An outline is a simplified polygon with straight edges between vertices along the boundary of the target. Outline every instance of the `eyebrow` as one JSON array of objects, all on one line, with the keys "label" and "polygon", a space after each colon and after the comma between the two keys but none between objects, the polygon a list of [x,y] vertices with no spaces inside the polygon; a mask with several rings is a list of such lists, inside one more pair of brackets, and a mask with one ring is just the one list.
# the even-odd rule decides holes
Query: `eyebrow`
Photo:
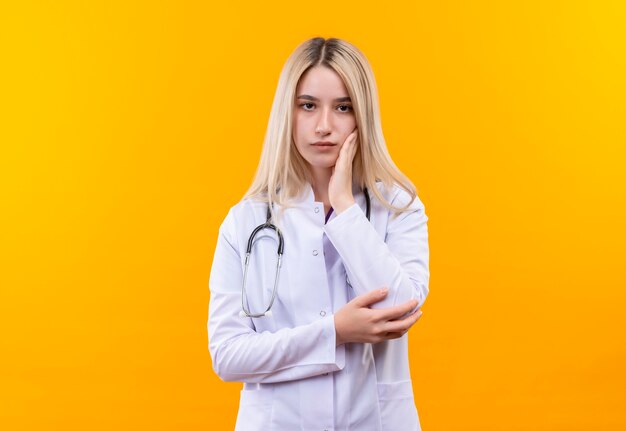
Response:
[{"label": "eyebrow", "polygon": [[[308,95],[300,95],[296,97],[298,98],[296,99],[302,99],[314,101],[319,101],[319,99],[315,97]],[[351,101],[350,97],[346,96],[347,97],[342,97],[334,99],[335,102],[351,102]]]}]

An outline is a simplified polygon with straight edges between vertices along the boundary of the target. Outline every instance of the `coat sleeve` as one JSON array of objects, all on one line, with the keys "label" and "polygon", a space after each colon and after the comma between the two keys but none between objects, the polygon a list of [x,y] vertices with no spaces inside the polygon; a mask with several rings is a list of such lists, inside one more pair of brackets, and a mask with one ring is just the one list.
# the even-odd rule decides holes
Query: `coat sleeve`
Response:
[{"label": "coat sleeve", "polygon": [[[403,212],[394,218],[390,214],[384,239],[376,230],[373,224],[369,222],[361,209],[356,203],[338,215],[325,226],[326,233],[341,257],[355,294],[360,295],[377,288],[388,287],[389,292],[385,299],[373,304],[371,308],[383,308],[401,304],[412,299],[418,300],[417,308],[421,307],[429,293],[429,254],[427,220],[423,204],[417,196],[407,211]],[[411,197],[403,190],[399,190],[390,204],[402,207],[409,203]]]},{"label": "coat sleeve", "polygon": [[220,228],[209,281],[210,294],[208,324],[207,322],[210,355],[215,373],[223,380],[253,383],[273,383],[301,379],[343,369],[345,362],[345,345],[336,346],[336,337],[333,314],[306,325],[290,328],[283,328],[275,332],[257,332],[251,317],[240,317],[241,305],[241,291],[243,274],[242,265],[235,239],[234,218],[231,210],[222,224]]}]

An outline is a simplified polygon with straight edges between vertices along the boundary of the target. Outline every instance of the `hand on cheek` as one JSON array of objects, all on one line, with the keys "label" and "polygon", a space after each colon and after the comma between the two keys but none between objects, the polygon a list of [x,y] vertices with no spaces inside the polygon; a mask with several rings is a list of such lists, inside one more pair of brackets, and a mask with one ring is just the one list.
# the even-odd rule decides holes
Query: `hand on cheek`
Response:
[{"label": "hand on cheek", "polygon": [[340,213],[355,203],[354,197],[352,193],[352,164],[355,156],[358,143],[358,131],[356,127],[353,132],[350,133],[341,147],[329,184],[329,197],[330,203],[336,213]]}]

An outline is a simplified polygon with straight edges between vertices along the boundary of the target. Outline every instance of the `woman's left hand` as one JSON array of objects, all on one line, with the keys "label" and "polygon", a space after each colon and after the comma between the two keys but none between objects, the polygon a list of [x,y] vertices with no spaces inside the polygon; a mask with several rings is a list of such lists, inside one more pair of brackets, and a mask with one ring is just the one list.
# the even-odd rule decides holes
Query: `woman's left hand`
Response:
[{"label": "woman's left hand", "polygon": [[356,202],[352,192],[352,164],[356,153],[358,136],[358,129],[355,127],[354,131],[349,135],[340,150],[339,156],[333,169],[329,184],[329,200],[332,207],[337,214],[348,208]]}]

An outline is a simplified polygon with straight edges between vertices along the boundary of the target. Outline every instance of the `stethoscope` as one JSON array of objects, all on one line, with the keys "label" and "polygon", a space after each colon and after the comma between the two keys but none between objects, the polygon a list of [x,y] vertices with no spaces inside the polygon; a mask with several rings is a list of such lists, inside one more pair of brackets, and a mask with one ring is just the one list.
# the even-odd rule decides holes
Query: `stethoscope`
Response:
[{"label": "stethoscope", "polygon": [[[284,241],[282,233],[274,224],[270,222],[271,214],[269,205],[268,205],[265,223],[258,226],[253,230],[248,240],[245,258],[245,264],[242,286],[242,311],[239,312],[240,317],[248,317],[257,318],[265,316],[270,317],[272,316],[271,308],[275,300],[284,247]],[[252,252],[252,248],[255,236],[264,229],[272,229],[277,233],[278,239],[277,260],[275,278],[271,300],[264,312],[260,313],[251,313],[245,304],[246,292],[245,288],[246,284],[250,257]],[[363,189],[366,205],[366,217],[370,222],[371,203],[369,194],[367,188]]]}]

